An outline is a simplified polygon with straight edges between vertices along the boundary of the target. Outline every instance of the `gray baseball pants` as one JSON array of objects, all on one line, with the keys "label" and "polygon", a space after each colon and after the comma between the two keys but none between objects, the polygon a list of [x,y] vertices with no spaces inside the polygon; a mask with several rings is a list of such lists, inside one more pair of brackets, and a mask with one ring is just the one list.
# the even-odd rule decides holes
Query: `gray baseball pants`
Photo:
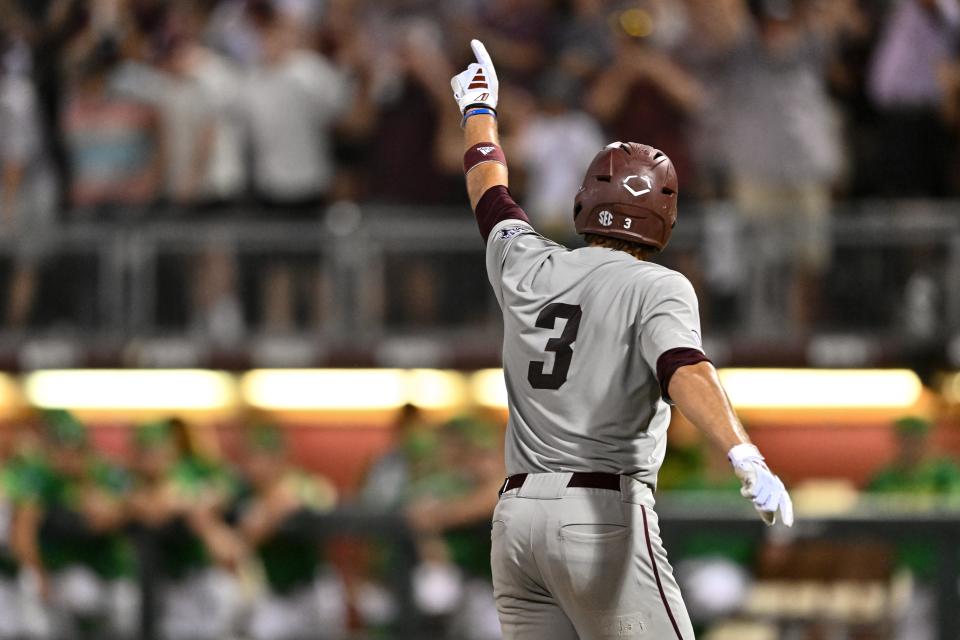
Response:
[{"label": "gray baseball pants", "polygon": [[652,491],[645,484],[621,475],[621,491],[589,488],[567,488],[571,473],[530,473],[522,487],[504,492],[495,510],[492,529],[492,566],[495,598],[504,640],[594,640],[619,639],[694,640],[692,627],[660,538]]}]

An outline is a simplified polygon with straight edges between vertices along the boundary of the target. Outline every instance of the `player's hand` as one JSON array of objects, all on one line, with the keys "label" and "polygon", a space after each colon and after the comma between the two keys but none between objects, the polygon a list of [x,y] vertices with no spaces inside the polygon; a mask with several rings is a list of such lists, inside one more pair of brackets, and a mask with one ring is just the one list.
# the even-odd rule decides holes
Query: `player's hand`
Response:
[{"label": "player's hand", "polygon": [[728,453],[728,457],[742,483],[741,495],[751,500],[761,517],[767,525],[774,525],[778,511],[782,521],[787,527],[792,526],[794,518],[792,502],[780,478],[770,471],[758,449],[753,444],[741,444],[732,448]]},{"label": "player's hand", "polygon": [[455,76],[450,81],[454,96],[462,114],[469,107],[486,107],[495,109],[498,102],[499,83],[493,63],[483,43],[475,39],[470,42],[477,62],[471,63],[466,70]]}]

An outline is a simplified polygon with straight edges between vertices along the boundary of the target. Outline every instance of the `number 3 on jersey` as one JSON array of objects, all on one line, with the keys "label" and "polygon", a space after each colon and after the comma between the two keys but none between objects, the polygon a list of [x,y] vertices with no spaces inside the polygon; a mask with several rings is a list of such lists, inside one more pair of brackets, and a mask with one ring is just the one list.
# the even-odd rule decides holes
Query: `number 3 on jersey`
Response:
[{"label": "number 3 on jersey", "polygon": [[558,390],[566,381],[573,354],[571,346],[576,340],[582,314],[581,306],[562,303],[551,303],[542,310],[536,321],[535,327],[554,330],[557,318],[566,319],[566,323],[559,337],[551,338],[547,341],[545,351],[555,353],[553,368],[549,373],[544,373],[545,361],[530,361],[528,371],[528,380],[533,388]]}]

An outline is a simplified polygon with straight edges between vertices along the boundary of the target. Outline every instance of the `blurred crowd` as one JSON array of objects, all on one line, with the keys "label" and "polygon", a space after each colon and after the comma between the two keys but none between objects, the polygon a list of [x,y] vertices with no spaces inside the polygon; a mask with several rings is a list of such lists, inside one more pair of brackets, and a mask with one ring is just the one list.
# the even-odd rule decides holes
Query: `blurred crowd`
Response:
[{"label": "blurred crowd", "polygon": [[[503,479],[501,426],[476,415],[438,421],[411,404],[400,409],[387,436],[350,485],[338,487],[314,470],[331,464],[330,453],[315,446],[309,451],[293,431],[257,421],[224,430],[199,426],[174,418],[118,429],[88,428],[67,411],[51,410],[0,431],[0,640],[123,640],[141,637],[145,618],[161,640],[327,640],[390,638],[415,609],[420,636],[461,640],[498,640],[500,635],[491,586],[489,525]],[[835,637],[922,639],[932,637],[936,596],[933,588],[944,551],[922,534],[901,537],[897,542],[814,540],[748,535],[745,529],[707,528],[672,533],[667,543],[691,614],[701,633],[738,620],[760,619],[800,638],[817,637],[833,624]],[[839,480],[822,484],[812,478],[791,487],[805,514],[840,503],[852,512],[868,506],[875,514],[960,506],[960,462],[935,446],[933,424],[921,417],[905,417],[892,425],[893,455],[859,487]],[[679,427],[672,436],[658,486],[658,501],[675,507],[682,498],[692,514],[745,507],[726,458]],[[827,609],[797,610],[796,591],[811,588],[822,594],[837,590],[836,603]],[[333,523],[352,514],[377,519],[338,530]]]},{"label": "blurred crowd", "polygon": [[[787,322],[801,333],[810,328],[831,254],[829,222],[834,197],[939,197],[960,195],[957,155],[960,118],[960,3],[950,0],[450,0],[1,0],[0,13],[0,227],[18,239],[6,310],[7,327],[28,324],[51,228],[64,221],[94,218],[130,221],[247,217],[312,221],[335,202],[464,206],[458,114],[450,98],[449,78],[469,61],[469,38],[482,38],[494,56],[501,80],[501,123],[515,191],[544,232],[568,235],[571,204],[585,165],[601,146],[614,138],[657,145],[674,159],[685,203],[724,198],[736,203],[736,216],[705,219],[711,242],[686,269],[721,311],[746,287],[750,299],[737,301],[739,317],[755,331]],[[329,312],[321,303],[330,284],[314,260],[265,258],[256,264],[252,299],[238,300],[235,257],[227,244],[212,242],[184,279],[192,325],[233,335],[252,323],[272,332],[322,324]],[[398,319],[412,324],[436,322],[436,273],[412,260],[400,271],[406,292],[420,302],[398,310]],[[739,241],[757,249],[754,265],[737,263]]]},{"label": "blurred crowd", "polygon": [[[284,430],[265,424],[250,424],[231,445],[219,450],[214,432],[174,419],[145,423],[131,430],[125,454],[107,456],[86,427],[67,411],[46,411],[33,422],[3,431],[0,441],[0,638],[7,640],[134,639],[142,636],[144,613],[151,616],[156,637],[171,640],[276,640],[341,639],[362,628],[367,637],[388,637],[399,615],[408,615],[397,588],[401,549],[386,531],[387,545],[374,535],[345,541],[323,535],[315,517],[342,505],[333,483],[292,463]],[[395,447],[371,464],[363,492],[353,503],[371,514],[393,514],[392,527],[407,527],[413,536],[407,567],[415,567],[412,599],[437,637],[485,640],[499,635],[489,580],[489,521],[502,477],[498,428],[479,419],[461,418],[439,425],[429,423],[411,406],[398,419]],[[151,587],[144,591],[143,576],[148,575]]]}]

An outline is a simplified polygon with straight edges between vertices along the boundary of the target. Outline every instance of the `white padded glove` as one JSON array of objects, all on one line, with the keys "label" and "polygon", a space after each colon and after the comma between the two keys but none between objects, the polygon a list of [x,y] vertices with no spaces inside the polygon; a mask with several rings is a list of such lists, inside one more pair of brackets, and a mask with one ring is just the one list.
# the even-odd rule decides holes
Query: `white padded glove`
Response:
[{"label": "white padded glove", "polygon": [[741,495],[751,500],[766,525],[773,525],[776,521],[776,516],[778,511],[785,526],[792,526],[794,520],[792,502],[782,481],[770,471],[756,446],[749,444],[741,444],[733,447],[728,453],[728,458],[733,466],[735,472],[742,482]]},{"label": "white padded glove", "polygon": [[495,109],[498,101],[499,82],[493,63],[483,43],[475,39],[471,41],[471,46],[477,61],[468,65],[467,69],[451,79],[451,85],[455,98],[462,114],[469,106],[482,106]]}]

